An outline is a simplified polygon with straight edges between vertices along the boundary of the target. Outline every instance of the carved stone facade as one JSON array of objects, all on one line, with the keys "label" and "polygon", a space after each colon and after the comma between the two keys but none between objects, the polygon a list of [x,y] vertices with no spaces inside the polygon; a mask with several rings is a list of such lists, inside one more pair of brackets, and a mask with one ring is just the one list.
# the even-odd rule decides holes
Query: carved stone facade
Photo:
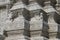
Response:
[{"label": "carved stone facade", "polygon": [[60,40],[60,0],[41,0],[43,1],[39,0],[0,0],[0,40]]}]

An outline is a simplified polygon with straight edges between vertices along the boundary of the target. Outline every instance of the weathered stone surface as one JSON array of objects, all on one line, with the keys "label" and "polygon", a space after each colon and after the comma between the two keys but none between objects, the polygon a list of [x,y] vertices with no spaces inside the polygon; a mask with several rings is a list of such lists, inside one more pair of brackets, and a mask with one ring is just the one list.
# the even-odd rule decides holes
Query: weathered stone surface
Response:
[{"label": "weathered stone surface", "polygon": [[30,32],[31,36],[32,37],[41,36],[42,32],[43,31],[37,30],[36,31],[32,31]]},{"label": "weathered stone surface", "polygon": [[56,0],[58,4],[60,4],[60,0]]},{"label": "weathered stone surface", "polygon": [[48,14],[48,20],[49,32],[58,32],[58,25],[55,21],[54,18],[54,14],[55,16],[56,11],[53,7],[52,5],[51,7],[51,2],[49,1],[44,3],[47,5],[44,7],[45,10]]},{"label": "weathered stone surface", "polygon": [[[6,39],[4,40],[25,40],[24,36],[22,35],[16,35],[14,36],[6,37]],[[15,38],[15,36],[16,36],[16,37]]]},{"label": "weathered stone surface", "polygon": [[1,9],[0,12],[0,34],[3,35],[5,28],[5,22],[7,18],[7,13],[6,9]]},{"label": "weathered stone surface", "polygon": [[0,6],[6,6],[6,5],[11,3],[11,1],[9,0],[0,0]]},{"label": "weathered stone surface", "polygon": [[35,37],[31,37],[31,40],[49,40],[46,38],[41,36],[37,36]]},{"label": "weathered stone surface", "polygon": [[23,2],[18,2],[14,4],[14,6],[9,10],[14,10],[22,8],[25,8],[26,6],[27,5],[23,4]]},{"label": "weathered stone surface", "polygon": [[53,17],[54,15],[54,13],[51,13],[50,17],[49,15],[48,24],[50,29],[48,30],[51,32],[58,32],[58,25],[55,21]]},{"label": "weathered stone surface", "polygon": [[33,30],[38,30],[38,29],[42,30],[42,23],[43,25],[42,21],[44,20],[40,19],[43,17],[37,16],[36,16],[32,18],[31,17],[30,26],[31,24],[30,29]]},{"label": "weathered stone surface", "polygon": [[42,9],[42,7],[37,3],[33,3],[29,4],[27,9],[31,11],[34,10]]},{"label": "weathered stone surface", "polygon": [[[24,19],[22,15],[18,17],[13,22],[8,22],[8,23],[6,23],[6,26],[9,26],[6,28],[6,30],[24,29]],[[8,24],[8,25],[7,25]]]},{"label": "weathered stone surface", "polygon": [[[59,23],[60,19],[60,13],[59,15],[60,11],[60,1],[58,0],[46,0],[42,1],[44,0],[39,0],[39,3],[38,0],[0,0],[0,40],[60,40],[60,21]],[[56,14],[58,15],[55,15]]]},{"label": "weathered stone surface", "polygon": [[60,39],[56,38],[52,38],[50,39],[48,40],[60,40]]}]

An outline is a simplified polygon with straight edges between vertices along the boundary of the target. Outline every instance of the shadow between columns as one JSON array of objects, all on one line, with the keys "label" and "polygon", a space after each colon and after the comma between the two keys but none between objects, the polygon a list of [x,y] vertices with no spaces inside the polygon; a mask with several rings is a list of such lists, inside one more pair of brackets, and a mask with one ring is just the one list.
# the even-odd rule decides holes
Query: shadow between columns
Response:
[{"label": "shadow between columns", "polygon": [[48,28],[49,30],[48,21],[48,17],[47,13],[43,12],[43,25],[42,32],[42,36],[45,36],[43,37],[49,38]]},{"label": "shadow between columns", "polygon": [[58,26],[58,30],[56,38],[60,39],[60,24],[58,24],[57,28]]},{"label": "shadow between columns", "polygon": [[23,10],[26,12],[23,12],[24,20],[25,18],[24,23],[24,34],[23,32],[24,36],[28,36],[24,38],[27,40],[30,40],[30,20],[31,18],[28,10]]},{"label": "shadow between columns", "polygon": [[24,25],[25,25],[24,28],[25,28],[24,31],[24,36],[28,36],[24,38],[26,39],[29,40],[31,39],[29,39],[30,37],[30,25],[28,20],[25,20]]},{"label": "shadow between columns", "polygon": [[58,24],[57,28],[58,26],[57,30],[58,28],[57,33],[57,34],[56,38],[60,39],[60,15],[56,13],[54,14],[54,18],[55,22]]}]

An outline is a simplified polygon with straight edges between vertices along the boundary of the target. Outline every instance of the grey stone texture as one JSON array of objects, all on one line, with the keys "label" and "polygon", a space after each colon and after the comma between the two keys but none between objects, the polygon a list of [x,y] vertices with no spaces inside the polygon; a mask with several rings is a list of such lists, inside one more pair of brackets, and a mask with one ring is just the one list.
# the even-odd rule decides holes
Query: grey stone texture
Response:
[{"label": "grey stone texture", "polygon": [[60,0],[41,0],[43,1],[39,0],[0,0],[0,40],[60,40]]}]

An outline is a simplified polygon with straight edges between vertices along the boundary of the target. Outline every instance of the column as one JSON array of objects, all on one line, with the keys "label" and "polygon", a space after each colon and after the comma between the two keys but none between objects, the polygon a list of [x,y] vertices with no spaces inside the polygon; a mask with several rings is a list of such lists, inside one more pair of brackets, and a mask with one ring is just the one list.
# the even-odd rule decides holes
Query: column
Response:
[{"label": "column", "polygon": [[[25,17],[26,17],[26,13],[28,13],[27,10],[25,9],[25,7],[27,5],[23,4],[21,1],[16,3],[18,3],[18,5],[17,4],[16,5],[13,5],[13,7],[10,10],[12,13],[11,13],[12,14],[10,19],[12,20],[11,22],[7,22],[7,24],[6,25],[8,25],[7,28],[5,29],[7,32],[8,37],[7,36],[5,40],[27,40],[29,37],[28,37],[28,33],[25,28],[26,26],[25,26]],[[19,3],[21,3],[20,5]],[[19,5],[19,6],[18,6]],[[18,6],[18,7],[17,6]]]},{"label": "column", "polygon": [[[34,17],[32,17],[30,22],[30,34],[31,34],[31,40],[48,40],[48,38],[46,38],[44,35],[42,36],[42,34],[44,34],[42,31],[42,30],[45,30],[43,29],[43,13],[39,13],[39,14],[37,12],[36,13],[34,13]],[[39,15],[40,14],[40,15]],[[46,33],[45,34],[46,34]]]},{"label": "column", "polygon": [[43,26],[43,12],[40,10],[42,9],[41,5],[40,5],[34,0],[29,0],[29,4],[28,7],[29,5],[28,9],[30,12],[31,19],[30,22],[30,37],[31,35],[30,40],[42,40],[46,39],[47,40],[47,38],[43,36],[41,36],[42,32],[43,28],[42,30]]},{"label": "column", "polygon": [[49,38],[53,40],[53,39],[58,40],[56,37],[57,37],[58,28],[58,24],[55,22],[54,17],[55,12],[51,12],[48,19],[49,31]]},{"label": "column", "polygon": [[8,24],[8,28],[5,30],[9,32],[7,32],[8,37],[4,40],[27,40],[28,36],[26,35],[28,35],[26,30],[25,32],[25,22],[24,24],[25,20],[24,15],[23,17],[24,12],[27,13],[25,12],[27,11],[23,11],[26,9],[22,9],[20,10],[16,10],[14,14],[17,13],[18,14],[18,18],[17,16],[13,21],[13,22]]},{"label": "column", "polygon": [[54,19],[54,15],[56,12],[56,10],[52,7],[54,6],[49,5],[52,3],[49,1],[47,2],[45,2],[45,7],[44,7],[46,12],[48,13],[48,20],[49,32],[49,40],[59,40],[55,37],[57,37],[58,28],[58,24],[56,23]]},{"label": "column", "polygon": [[[5,29],[6,25],[5,27],[5,22],[7,18],[7,13],[8,15],[7,10],[8,12],[8,7],[9,6],[4,5],[6,6],[1,6],[2,8],[0,10],[0,40],[4,40],[5,39],[5,35],[4,34]],[[2,1],[3,4],[6,3],[8,5],[8,0],[7,3],[6,0],[5,1],[6,2],[3,2]],[[2,0],[3,1],[5,0]],[[6,8],[5,9],[5,7],[6,7]]]},{"label": "column", "polygon": [[57,0],[56,9],[56,10],[59,12],[55,13],[54,18],[57,24],[58,24],[58,28],[57,39],[59,39],[60,40],[60,8],[59,10],[60,6],[60,0]]}]

